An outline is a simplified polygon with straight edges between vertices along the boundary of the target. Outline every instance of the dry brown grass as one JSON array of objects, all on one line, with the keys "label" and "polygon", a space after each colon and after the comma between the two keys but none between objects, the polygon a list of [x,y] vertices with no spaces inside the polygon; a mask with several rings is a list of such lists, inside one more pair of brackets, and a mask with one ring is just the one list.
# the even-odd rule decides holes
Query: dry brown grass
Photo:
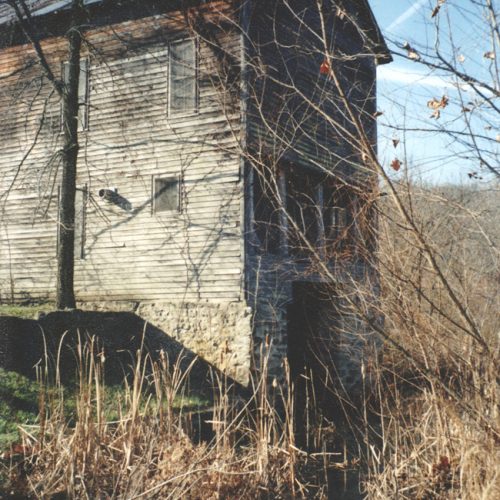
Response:
[{"label": "dry brown grass", "polygon": [[[299,451],[294,442],[291,394],[283,394],[277,389],[273,397],[267,392],[271,388],[265,383],[266,367],[262,367],[263,377],[255,382],[252,395],[249,399],[234,398],[227,380],[215,380],[215,401],[211,417],[204,417],[212,427],[211,439],[194,439],[194,416],[173,404],[185,390],[190,369],[180,370],[181,360],[171,365],[166,356],[154,363],[147,357],[138,352],[134,375],[110,413],[103,377],[103,358],[89,354],[95,350],[92,345],[80,346],[80,367],[76,415],[72,422],[65,415],[62,392],[41,402],[40,425],[22,429],[23,442],[13,449],[10,490],[34,498],[49,498],[58,494],[74,498],[180,498],[184,499],[249,498],[324,497],[323,457],[313,457]],[[282,411],[276,411],[275,399],[280,397]]]},{"label": "dry brown grass", "polygon": [[[341,394],[345,412],[336,412],[342,422],[312,416],[308,442],[313,444],[307,453],[298,448],[295,433],[293,388],[268,385],[266,355],[248,398],[234,397],[227,380],[214,375],[215,403],[208,421],[212,429],[211,440],[195,439],[195,416],[177,408],[174,402],[187,391],[189,371],[182,371],[179,363],[170,364],[165,356],[156,364],[138,352],[134,376],[116,404],[112,419],[106,404],[106,386],[102,383],[103,359],[88,354],[94,350],[81,348],[81,366],[76,418],[69,422],[60,397],[42,400],[39,426],[26,428],[11,469],[11,488],[40,499],[59,493],[75,498],[327,498],[334,488],[329,471],[333,468],[350,468],[359,462],[367,499],[500,499],[500,403],[498,366],[500,318],[498,231],[497,214],[473,196],[429,190],[413,190],[405,197],[417,225],[435,253],[442,277],[428,264],[425,253],[388,201],[381,207],[379,265],[382,281],[382,300],[373,300],[372,291],[357,290],[366,296],[351,305],[360,315],[359,304],[379,305],[376,316],[384,315],[384,326],[373,325],[386,342],[381,356],[368,367],[372,386],[350,402]],[[340,459],[334,454],[344,439],[349,452]],[[460,303],[450,297],[450,289]]]},{"label": "dry brown grass", "polygon": [[432,499],[500,499],[500,449],[499,334],[500,330],[499,256],[498,212],[495,208],[495,193],[456,188],[444,192],[440,189],[415,189],[412,185],[406,199],[421,230],[432,246],[446,280],[462,304],[475,330],[453,304],[449,294],[427,262],[423,253],[408,230],[395,218],[389,201],[383,208],[387,217],[382,219],[380,256],[383,282],[382,311],[386,320],[384,331],[386,347],[379,369],[379,401],[375,410],[381,417],[381,425],[377,430],[380,446],[371,448],[371,472],[366,484],[369,498]]}]

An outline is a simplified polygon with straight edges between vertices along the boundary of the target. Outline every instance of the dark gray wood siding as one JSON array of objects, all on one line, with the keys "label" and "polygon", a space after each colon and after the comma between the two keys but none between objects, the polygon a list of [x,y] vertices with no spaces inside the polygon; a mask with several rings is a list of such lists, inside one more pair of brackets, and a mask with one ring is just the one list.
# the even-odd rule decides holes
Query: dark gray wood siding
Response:
[{"label": "dark gray wood siding", "polygon": [[376,77],[375,56],[368,48],[348,15],[342,17],[332,1],[323,2],[322,12],[326,38],[322,35],[322,25],[317,2],[299,0],[283,2],[255,0],[249,14],[250,38],[249,51],[249,112],[248,117],[249,145],[259,151],[263,151],[275,158],[282,158],[310,167],[326,170],[344,177],[359,175],[363,163],[356,139],[357,134],[332,79],[321,71],[327,52],[333,54],[332,65],[356,114],[362,118],[366,133],[374,140],[375,82]]},{"label": "dark gray wood siding", "polygon": [[[374,187],[374,173],[365,167],[359,136],[332,78],[322,67],[327,52],[333,56],[331,63],[356,117],[362,122],[364,132],[372,143],[376,145],[376,126],[374,115],[376,108],[376,57],[351,22],[349,14],[341,15],[333,1],[322,2],[326,40],[323,36],[317,1],[291,0],[287,2],[255,0],[247,13],[250,34],[248,46],[248,107],[247,122],[249,157],[247,168],[247,245],[246,286],[248,301],[254,305],[256,331],[254,352],[258,355],[260,341],[268,343],[267,334],[271,338],[276,362],[286,356],[287,334],[287,308],[292,300],[292,284],[299,282],[324,282],[334,285],[346,278],[363,279],[366,267],[355,243],[361,241],[353,205],[359,212],[361,203],[357,203],[357,194],[364,190],[368,196]],[[317,225],[311,226],[316,252],[310,252],[299,240],[289,221],[294,218],[288,202],[293,176],[297,187],[306,195],[297,198],[310,200],[301,206],[304,215],[309,202]],[[329,241],[325,213],[327,208],[344,211],[346,221],[338,232],[344,235],[338,241]],[[259,208],[254,189],[258,176],[264,177],[277,202]],[[260,210],[268,210],[269,230],[279,234],[268,238],[266,246],[256,230],[255,214]],[[333,191],[336,198],[332,203],[328,194]],[[362,2],[347,2],[351,7]],[[344,190],[350,196],[340,196]]]}]

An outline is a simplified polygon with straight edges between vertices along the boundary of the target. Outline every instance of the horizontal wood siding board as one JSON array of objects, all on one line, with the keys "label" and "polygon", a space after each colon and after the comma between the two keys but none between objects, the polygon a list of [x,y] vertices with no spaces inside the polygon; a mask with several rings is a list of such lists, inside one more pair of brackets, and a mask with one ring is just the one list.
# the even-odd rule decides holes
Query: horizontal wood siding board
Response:
[{"label": "horizontal wood siding board", "polygon": [[[356,173],[365,177],[369,174],[355,167],[362,164],[359,152],[349,144],[344,129],[354,132],[333,83],[319,71],[324,58],[321,36],[316,37],[309,30],[320,32],[315,2],[300,12],[303,25],[289,11],[287,7],[263,8],[263,2],[257,1],[251,24],[251,37],[258,41],[249,57],[258,57],[259,64],[252,65],[253,75],[249,80],[251,98],[248,117],[249,146],[266,153],[274,153],[295,162],[308,166],[324,168],[346,176]],[[359,41],[348,28],[347,21],[337,17],[333,8],[332,13],[326,15],[326,30],[335,48],[335,67],[352,104],[356,106],[360,115],[365,117],[365,124],[368,134],[373,137],[373,133],[367,128],[374,128],[373,114],[375,79],[374,58],[364,57],[348,62],[342,57],[357,55],[363,51]],[[324,117],[307,102],[312,101],[323,110]],[[319,87],[325,89],[320,94]]]},{"label": "horizontal wood siding board", "polygon": [[[217,65],[213,51],[201,42],[199,53],[199,106],[197,111],[185,116],[168,116],[168,40],[188,35],[183,29],[183,15],[170,12],[166,15],[103,26],[86,33],[89,44],[99,48],[99,59],[90,55],[90,90],[89,131],[80,132],[79,185],[87,185],[89,197],[86,213],[85,259],[75,261],[75,287],[80,300],[177,300],[181,297],[208,300],[238,300],[241,296],[241,233],[239,156],[240,114],[237,106],[221,95],[221,90],[213,84],[219,79],[213,72]],[[56,153],[61,146],[60,125],[60,102],[36,65],[20,71],[36,57],[29,45],[0,49],[0,193],[5,193],[16,176],[16,182],[7,199],[0,227],[0,300],[13,295],[16,299],[53,297],[55,284],[57,217],[57,183],[53,176]],[[151,186],[153,176],[178,176],[182,181],[182,210],[180,214],[152,213]],[[60,62],[66,59],[66,40],[46,38],[42,43],[49,62],[57,75]],[[238,58],[240,38],[237,33],[228,31],[218,37],[225,50]],[[115,186],[120,196],[129,204],[128,210],[99,198],[98,190]],[[42,112],[46,117],[36,144],[32,141],[39,128]],[[19,164],[29,150],[29,155],[18,173]],[[49,213],[43,214],[52,195]]]}]

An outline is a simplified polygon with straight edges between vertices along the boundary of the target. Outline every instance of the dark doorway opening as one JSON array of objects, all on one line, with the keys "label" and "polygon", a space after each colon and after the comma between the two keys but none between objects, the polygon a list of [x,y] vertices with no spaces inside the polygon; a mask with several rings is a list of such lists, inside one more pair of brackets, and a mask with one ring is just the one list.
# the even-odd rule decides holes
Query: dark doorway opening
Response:
[{"label": "dark doorway opening", "polygon": [[297,282],[292,284],[292,301],[288,308],[288,359],[291,372],[292,380],[296,381],[304,372],[312,372],[317,379],[325,379],[329,361],[333,353],[334,332],[337,325],[338,315],[335,309],[335,294],[332,285],[320,283],[306,282]]},{"label": "dark doorway opening", "polygon": [[[339,398],[336,388],[336,368],[334,362],[341,325],[340,318],[340,301],[334,285],[330,284],[305,282],[295,282],[292,289],[293,297],[288,309],[288,358],[291,378],[294,385],[294,432],[297,445],[301,448],[310,452],[327,451],[341,455],[348,450],[348,456],[356,457],[359,440],[353,438],[353,429],[345,412],[344,401]],[[344,470],[330,469],[327,474],[329,498],[348,500],[360,500],[365,497],[360,492],[360,470],[354,466]],[[333,423],[333,434],[327,436],[325,432],[315,432],[321,425]]]},{"label": "dark doorway opening", "polygon": [[338,314],[335,306],[336,302],[333,285],[320,283],[302,282],[295,282],[292,288],[292,301],[288,309],[288,357],[291,379],[294,385],[295,426],[297,430],[296,436],[301,445],[308,445],[308,429],[312,426],[318,415],[328,413],[331,405],[331,397],[335,333],[338,323]]}]

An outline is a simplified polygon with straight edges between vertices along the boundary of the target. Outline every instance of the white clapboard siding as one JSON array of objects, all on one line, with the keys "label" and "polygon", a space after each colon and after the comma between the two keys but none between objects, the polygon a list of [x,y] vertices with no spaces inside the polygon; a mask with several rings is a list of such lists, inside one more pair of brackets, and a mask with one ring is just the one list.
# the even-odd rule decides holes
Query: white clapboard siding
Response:
[{"label": "white clapboard siding", "polygon": [[[169,56],[165,36],[178,37],[182,32],[183,18],[178,12],[149,19],[141,19],[88,31],[89,43],[99,48],[99,58],[90,56],[88,130],[80,132],[80,147],[78,185],[87,189],[88,197],[85,215],[84,258],[75,260],[75,288],[79,300],[189,300],[228,301],[241,299],[243,273],[240,156],[240,111],[212,82],[219,80],[214,73],[217,63],[212,50],[200,42],[198,54],[198,110],[184,116],[168,116],[168,76]],[[55,297],[57,219],[57,152],[61,146],[60,121],[60,101],[36,66],[7,77],[15,69],[21,69],[30,49],[26,46],[0,49],[0,110],[0,300],[46,299]],[[154,176],[177,177],[182,181],[181,213],[152,213],[152,180]],[[55,72],[65,58],[65,42],[59,38],[42,41],[49,61]],[[237,58],[240,51],[240,38],[237,32],[219,35],[220,44]],[[128,205],[127,209],[99,198],[98,191],[103,188],[115,188]],[[120,34],[136,41],[149,40],[133,49],[120,40]]]}]

